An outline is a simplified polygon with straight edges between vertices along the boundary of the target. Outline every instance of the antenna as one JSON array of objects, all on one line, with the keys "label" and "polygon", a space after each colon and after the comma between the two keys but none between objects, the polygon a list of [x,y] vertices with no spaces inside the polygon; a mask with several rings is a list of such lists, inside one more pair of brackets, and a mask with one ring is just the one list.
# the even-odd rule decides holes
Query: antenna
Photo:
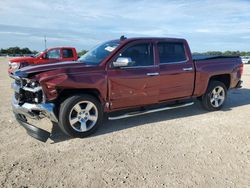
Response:
[{"label": "antenna", "polygon": [[47,49],[47,45],[46,34],[44,37],[44,41],[45,49]]}]

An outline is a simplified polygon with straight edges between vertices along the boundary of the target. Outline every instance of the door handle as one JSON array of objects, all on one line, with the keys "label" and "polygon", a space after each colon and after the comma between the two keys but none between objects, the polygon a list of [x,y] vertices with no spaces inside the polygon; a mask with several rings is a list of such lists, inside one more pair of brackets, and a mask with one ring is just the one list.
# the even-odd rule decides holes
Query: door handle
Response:
[{"label": "door handle", "polygon": [[157,72],[153,72],[155,73],[148,73],[145,75],[150,76],[158,76],[160,74]]},{"label": "door handle", "polygon": [[187,68],[183,68],[183,71],[192,71],[194,69],[191,67]]}]

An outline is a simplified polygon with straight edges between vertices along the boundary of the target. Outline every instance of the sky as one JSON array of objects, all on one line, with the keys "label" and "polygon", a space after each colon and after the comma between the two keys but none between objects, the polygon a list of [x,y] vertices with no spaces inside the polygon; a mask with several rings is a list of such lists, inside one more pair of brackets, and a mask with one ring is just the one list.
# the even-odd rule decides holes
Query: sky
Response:
[{"label": "sky", "polygon": [[129,37],[174,37],[187,39],[190,45],[191,50],[196,52],[213,51],[239,50],[244,51],[250,51],[250,0],[180,0],[92,0],[24,0],[0,0],[0,48],[5,48],[14,46],[27,47],[31,49],[40,51],[44,49],[44,37],[46,34],[48,47],[63,46],[71,46],[76,47],[78,51],[84,49],[88,50],[99,43],[109,40],[118,38],[122,35]]}]

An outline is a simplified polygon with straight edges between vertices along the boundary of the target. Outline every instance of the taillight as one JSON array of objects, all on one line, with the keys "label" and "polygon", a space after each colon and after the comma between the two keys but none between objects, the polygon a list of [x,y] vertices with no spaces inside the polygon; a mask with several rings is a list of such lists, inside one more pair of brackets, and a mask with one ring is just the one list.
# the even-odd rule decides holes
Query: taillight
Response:
[{"label": "taillight", "polygon": [[240,71],[240,75],[241,77],[243,73],[243,69],[244,65],[242,64],[240,64],[240,68],[239,73]]}]

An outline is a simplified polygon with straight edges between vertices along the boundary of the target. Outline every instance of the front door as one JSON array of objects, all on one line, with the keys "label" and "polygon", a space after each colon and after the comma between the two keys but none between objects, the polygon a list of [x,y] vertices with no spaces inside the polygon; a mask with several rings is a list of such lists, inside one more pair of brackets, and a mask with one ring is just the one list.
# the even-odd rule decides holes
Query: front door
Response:
[{"label": "front door", "polygon": [[150,104],[157,103],[158,101],[159,87],[158,89],[159,81],[159,68],[155,65],[153,45],[149,42],[137,42],[131,44],[120,52],[118,57],[122,57],[131,58],[132,61],[133,62],[126,67],[116,68],[110,68],[108,71],[108,84],[109,100],[111,105],[111,109],[120,109],[130,107],[144,106]]},{"label": "front door", "polygon": [[61,59],[61,54],[60,49],[50,49],[52,50],[48,50],[46,53],[45,57],[38,60],[37,62],[38,64],[49,63],[59,62]]}]

